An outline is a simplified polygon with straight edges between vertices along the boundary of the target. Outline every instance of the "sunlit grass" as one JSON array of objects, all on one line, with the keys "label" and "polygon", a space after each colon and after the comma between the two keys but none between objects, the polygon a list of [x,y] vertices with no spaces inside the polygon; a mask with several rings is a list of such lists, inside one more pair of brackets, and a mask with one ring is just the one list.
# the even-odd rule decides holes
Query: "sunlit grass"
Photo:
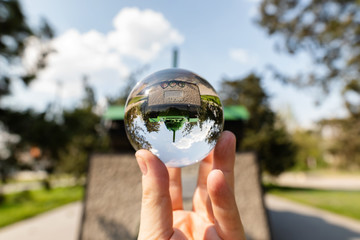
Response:
[{"label": "sunlit grass", "polygon": [[47,211],[71,202],[76,201],[82,199],[83,193],[84,192],[83,187],[77,186],[78,187],[57,188],[49,191],[45,190],[41,190],[27,191],[19,193],[9,194],[5,195],[5,200],[0,206],[0,227],[3,227],[21,220],[32,217],[36,215]]},{"label": "sunlit grass", "polygon": [[209,102],[212,102],[218,105],[221,105],[221,102],[219,98],[215,96],[209,95],[201,95],[201,99]]},{"label": "sunlit grass", "polygon": [[293,201],[308,205],[342,215],[353,218],[360,221],[360,191],[341,191],[323,190],[319,190],[299,188],[282,187],[271,185],[266,185],[265,188],[266,192],[273,194],[277,196],[283,197]]},{"label": "sunlit grass", "polygon": [[128,105],[139,102],[140,101],[147,99],[146,98],[146,96],[140,95],[142,96],[137,96],[133,98],[129,101]]}]

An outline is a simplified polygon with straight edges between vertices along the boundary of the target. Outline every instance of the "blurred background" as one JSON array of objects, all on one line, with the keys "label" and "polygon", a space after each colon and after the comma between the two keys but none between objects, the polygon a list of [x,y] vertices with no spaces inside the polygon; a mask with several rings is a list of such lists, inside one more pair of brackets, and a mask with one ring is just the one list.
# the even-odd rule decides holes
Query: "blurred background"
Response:
[{"label": "blurred background", "polygon": [[241,106],[248,112],[249,118],[243,119],[242,141],[238,151],[256,151],[260,163],[266,195],[276,196],[335,213],[360,222],[360,1],[270,0],[233,0],[222,3],[214,1],[112,1],[90,1],[0,0],[0,237],[2,228],[57,207],[82,199],[88,160],[92,153],[115,151],[109,133],[112,118],[107,115],[109,108],[124,105],[127,96],[136,82],[156,71],[173,66],[175,54],[178,67],[194,71],[209,81],[218,92],[225,106]]}]

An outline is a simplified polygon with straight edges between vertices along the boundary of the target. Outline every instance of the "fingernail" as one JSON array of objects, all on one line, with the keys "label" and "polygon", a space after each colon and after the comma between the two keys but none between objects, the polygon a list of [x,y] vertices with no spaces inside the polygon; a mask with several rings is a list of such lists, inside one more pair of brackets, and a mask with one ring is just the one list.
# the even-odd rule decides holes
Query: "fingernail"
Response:
[{"label": "fingernail", "polygon": [[136,157],[137,162],[138,162],[139,167],[141,171],[144,176],[147,174],[147,167],[145,162],[142,157],[141,157],[137,155],[135,155]]}]

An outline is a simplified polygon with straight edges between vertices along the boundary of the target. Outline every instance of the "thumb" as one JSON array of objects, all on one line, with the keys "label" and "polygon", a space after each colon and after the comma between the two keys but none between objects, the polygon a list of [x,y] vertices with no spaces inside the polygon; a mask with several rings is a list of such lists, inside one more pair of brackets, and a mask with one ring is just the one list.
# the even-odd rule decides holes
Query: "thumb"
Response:
[{"label": "thumb", "polygon": [[141,214],[139,235],[138,239],[169,239],[173,233],[172,223],[173,224],[171,200],[169,190],[169,175],[166,166],[155,156],[150,152],[146,150],[139,150],[136,154],[136,159],[143,174],[142,179],[142,199]]}]

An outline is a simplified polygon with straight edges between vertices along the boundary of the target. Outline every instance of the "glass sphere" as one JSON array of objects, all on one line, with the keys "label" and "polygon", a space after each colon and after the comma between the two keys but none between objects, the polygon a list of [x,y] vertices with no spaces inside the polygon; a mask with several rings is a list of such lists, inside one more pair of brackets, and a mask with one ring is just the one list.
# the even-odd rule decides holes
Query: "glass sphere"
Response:
[{"label": "glass sphere", "polygon": [[134,87],[127,100],[125,108],[125,127],[127,135],[132,145],[136,150],[141,149],[146,149],[150,151],[155,155],[169,167],[183,167],[201,161],[214,147],[220,135],[223,128],[223,111],[221,102],[215,90],[206,80],[192,72],[186,70],[174,68],[175,69],[166,69],[152,74],[141,81]]}]

